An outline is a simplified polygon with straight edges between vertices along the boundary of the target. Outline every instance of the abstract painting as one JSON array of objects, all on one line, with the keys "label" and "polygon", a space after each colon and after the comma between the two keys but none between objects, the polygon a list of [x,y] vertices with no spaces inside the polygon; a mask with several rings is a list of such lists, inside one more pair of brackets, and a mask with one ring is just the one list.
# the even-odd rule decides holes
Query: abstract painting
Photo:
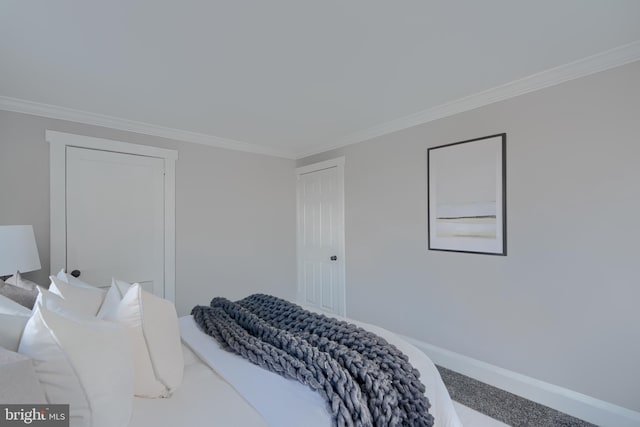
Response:
[{"label": "abstract painting", "polygon": [[506,133],[428,148],[428,250],[434,250],[476,253],[506,256]]}]

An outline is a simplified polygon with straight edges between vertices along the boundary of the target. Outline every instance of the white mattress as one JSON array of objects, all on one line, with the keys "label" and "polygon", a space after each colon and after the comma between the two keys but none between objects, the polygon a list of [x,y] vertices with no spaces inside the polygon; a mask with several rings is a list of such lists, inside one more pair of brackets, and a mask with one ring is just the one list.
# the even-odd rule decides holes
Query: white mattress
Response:
[{"label": "white mattress", "polygon": [[[193,393],[191,400],[206,408],[207,420],[212,421],[213,403],[206,405],[201,395],[195,395],[202,389],[212,393],[212,402],[222,407],[225,416],[235,416],[234,411],[240,410],[244,416],[255,409],[250,419],[227,418],[216,425],[253,426],[265,425],[257,423],[253,416],[258,412],[270,427],[330,427],[331,418],[321,397],[307,387],[295,381],[287,379],[252,364],[239,356],[222,350],[217,341],[200,331],[190,315],[180,319],[181,334],[184,342],[216,372],[206,375],[210,380],[197,377],[205,373],[207,368],[202,366],[202,362],[196,362],[197,368],[189,367],[185,370],[185,382],[175,394],[182,393],[182,398],[188,406],[189,394]],[[462,426],[449,395],[435,366],[424,353],[397,335],[378,327],[348,319],[352,322],[383,337],[396,346],[407,355],[413,366],[421,372],[421,379],[427,388],[425,393],[432,405],[430,411],[434,417],[436,427],[458,427]],[[147,419],[138,413],[143,410],[152,410],[153,403],[136,401],[133,427],[152,426],[137,421]],[[182,424],[169,424],[168,417],[161,417],[163,425],[190,425],[182,420]],[[189,423],[197,421],[196,410],[188,410],[191,417]],[[221,377],[238,392],[234,397]],[[202,381],[198,387],[190,383],[197,380]],[[179,405],[172,405],[172,410],[179,411]],[[218,389],[222,390],[223,394],[214,391]]]}]

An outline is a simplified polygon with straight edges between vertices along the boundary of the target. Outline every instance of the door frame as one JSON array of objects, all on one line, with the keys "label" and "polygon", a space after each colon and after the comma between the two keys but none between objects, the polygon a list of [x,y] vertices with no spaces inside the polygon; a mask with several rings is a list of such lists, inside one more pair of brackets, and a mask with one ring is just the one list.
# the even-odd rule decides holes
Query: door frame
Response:
[{"label": "door frame", "polygon": [[338,242],[337,255],[341,261],[339,264],[338,273],[343,288],[341,302],[342,306],[340,315],[346,316],[346,262],[345,239],[345,219],[344,174],[345,156],[335,158],[300,167],[295,169],[296,177],[296,237],[297,293],[296,297],[299,303],[305,303],[303,298],[304,292],[302,274],[302,220],[301,189],[299,182],[301,176],[310,173],[333,168],[337,168],[337,196],[341,204],[342,211],[338,218]]},{"label": "door frame", "polygon": [[66,152],[67,146],[158,158],[164,159],[164,298],[171,301],[175,302],[175,162],[178,158],[178,151],[174,150],[82,135],[60,132],[46,129],[45,138],[50,145],[50,251],[51,273],[53,275],[66,266]]}]

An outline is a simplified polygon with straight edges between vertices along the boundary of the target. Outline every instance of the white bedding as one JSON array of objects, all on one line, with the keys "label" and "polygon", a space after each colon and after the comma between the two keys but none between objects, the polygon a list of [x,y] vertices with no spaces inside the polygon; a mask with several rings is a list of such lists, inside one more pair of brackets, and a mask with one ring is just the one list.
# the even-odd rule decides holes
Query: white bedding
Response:
[{"label": "white bedding", "polygon": [[267,423],[229,384],[185,347],[185,365],[183,382],[170,398],[149,399],[143,398],[134,398],[132,418],[128,427],[188,427],[209,426],[268,427]]},{"label": "white bedding", "polygon": [[[179,319],[180,334],[183,342],[184,366],[183,381],[170,398],[133,398],[133,409],[129,427],[175,427],[204,425],[250,427],[329,427],[332,423],[324,400],[315,392],[296,381],[287,379],[252,364],[241,357],[223,350],[216,340],[200,331],[190,315]],[[421,371],[421,379],[427,388],[425,393],[431,404],[430,412],[435,417],[435,427],[462,427],[452,402],[435,366],[426,355],[397,335],[379,327],[346,319],[381,336],[405,353],[414,367]],[[3,320],[0,324],[0,343],[15,350],[20,340],[20,331],[26,322],[12,322]]]},{"label": "white bedding", "polygon": [[[331,427],[331,418],[320,395],[296,381],[287,379],[250,363],[241,357],[223,350],[216,340],[200,331],[191,316],[180,317],[180,328],[183,341],[207,364],[221,377],[229,383],[263,418],[270,427]],[[458,427],[462,426],[449,395],[435,366],[424,353],[395,334],[382,328],[349,319],[349,321],[381,336],[405,353],[414,367],[421,372],[421,379],[427,388],[425,393],[431,404],[430,412],[435,417],[435,427]],[[231,424],[223,422],[217,425],[257,426],[262,424],[250,424],[234,419]],[[183,389],[191,380],[186,369]],[[152,424],[137,424],[132,423],[131,427],[143,427]],[[221,400],[218,395],[212,394],[212,400]],[[137,414],[139,406],[134,406],[134,419]],[[225,394],[223,398],[232,400],[232,396]]]}]

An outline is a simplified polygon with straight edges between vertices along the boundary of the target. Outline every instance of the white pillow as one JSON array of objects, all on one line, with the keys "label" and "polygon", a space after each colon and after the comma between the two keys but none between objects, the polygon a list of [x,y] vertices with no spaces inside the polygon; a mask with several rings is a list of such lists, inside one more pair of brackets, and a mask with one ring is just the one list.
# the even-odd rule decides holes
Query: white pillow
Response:
[{"label": "white pillow", "polygon": [[0,346],[12,351],[17,351],[20,339],[24,328],[31,314],[31,310],[17,303],[10,299],[0,295]]},{"label": "white pillow", "polygon": [[112,278],[112,285],[115,284],[121,300],[124,296],[133,284],[118,279]]},{"label": "white pillow", "polygon": [[126,293],[132,285],[129,283],[112,278],[112,282],[111,286],[107,292],[101,307],[97,314],[97,319],[103,319],[109,317],[113,318],[120,302]]},{"label": "white pillow", "polygon": [[142,289],[141,285],[135,283],[129,289],[119,304],[115,313],[106,318],[128,326],[134,360],[134,392],[135,396],[152,398],[161,397],[168,397],[182,382],[184,363],[176,311],[173,303],[156,296]]},{"label": "white pillow", "polygon": [[64,269],[62,269],[57,273],[56,277],[60,280],[77,287],[92,289],[99,289],[99,288],[83,281],[69,274],[65,273]]},{"label": "white pillow", "polygon": [[0,294],[0,313],[5,314],[16,315],[20,315],[29,317],[31,314],[31,310],[16,302]]},{"label": "white pillow", "polygon": [[77,312],[91,316],[95,316],[101,306],[105,296],[105,292],[101,289],[80,287],[70,284],[50,275],[51,283],[49,289],[49,291],[60,296],[73,305]]},{"label": "white pillow", "polygon": [[3,405],[12,404],[47,404],[39,382],[37,379],[31,359],[25,356],[0,347],[0,401]]},{"label": "white pillow", "polygon": [[126,330],[121,326],[113,323],[88,319],[76,320],[58,314],[38,304],[33,315],[27,323],[20,342],[19,352],[33,359],[36,374],[45,394],[48,404],[70,404],[71,425],[86,427],[123,427],[128,425],[132,410],[133,372],[132,358]]},{"label": "white pillow", "polygon": [[25,315],[17,315],[0,313],[0,347],[16,352],[18,349],[21,337],[26,324],[30,318]]},{"label": "white pillow", "polygon": [[76,306],[66,300],[60,296],[39,286],[37,287],[38,293],[33,309],[34,314],[39,304],[48,309],[62,315],[72,316],[81,319],[87,315],[77,310]]}]

